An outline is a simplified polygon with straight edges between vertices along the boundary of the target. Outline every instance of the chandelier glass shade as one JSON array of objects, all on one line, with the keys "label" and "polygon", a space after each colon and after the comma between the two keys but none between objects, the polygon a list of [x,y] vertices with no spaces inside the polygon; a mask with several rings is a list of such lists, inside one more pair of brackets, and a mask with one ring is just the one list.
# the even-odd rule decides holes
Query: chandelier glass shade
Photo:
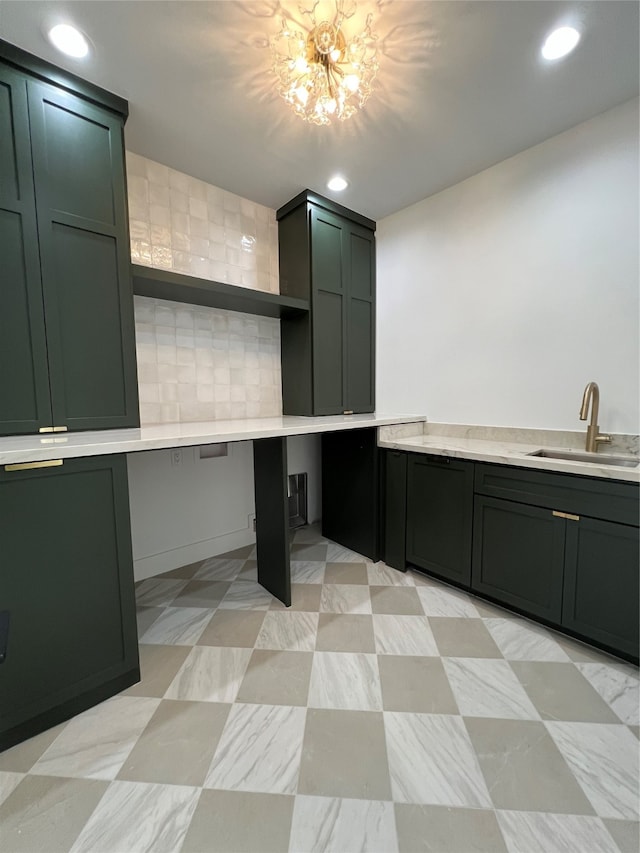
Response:
[{"label": "chandelier glass shade", "polygon": [[316,1],[311,9],[302,10],[306,26],[300,29],[285,18],[281,29],[271,41],[274,71],[278,79],[278,92],[300,117],[315,124],[326,125],[337,119],[342,121],[350,117],[365,104],[371,93],[374,79],[378,70],[376,36],[372,31],[372,14],[367,16],[364,29],[352,34],[346,32],[345,23],[353,17],[356,11],[355,0],[335,0],[335,13],[332,20],[316,20],[320,3]]}]

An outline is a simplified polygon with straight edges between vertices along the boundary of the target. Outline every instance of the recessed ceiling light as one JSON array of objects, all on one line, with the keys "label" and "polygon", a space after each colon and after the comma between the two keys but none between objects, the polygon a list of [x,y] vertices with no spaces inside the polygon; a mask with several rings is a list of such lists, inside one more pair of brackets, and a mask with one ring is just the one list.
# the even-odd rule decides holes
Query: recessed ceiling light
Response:
[{"label": "recessed ceiling light", "polygon": [[76,58],[84,58],[89,52],[89,45],[87,40],[83,34],[73,26],[66,24],[58,24],[49,30],[48,36],[53,45],[59,50],[69,56]]},{"label": "recessed ceiling light", "polygon": [[337,192],[343,191],[348,185],[348,181],[341,176],[335,176],[328,181],[327,186],[329,190]]},{"label": "recessed ceiling light", "polygon": [[575,28],[566,26],[557,29],[550,33],[543,45],[541,51],[543,57],[547,60],[554,60],[564,57],[576,47],[580,39],[580,34]]}]

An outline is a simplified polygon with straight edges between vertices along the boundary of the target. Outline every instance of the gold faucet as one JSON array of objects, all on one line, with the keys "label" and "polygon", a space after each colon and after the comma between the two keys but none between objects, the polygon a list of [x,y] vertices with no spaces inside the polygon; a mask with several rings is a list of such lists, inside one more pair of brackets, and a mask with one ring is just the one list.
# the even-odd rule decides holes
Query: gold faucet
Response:
[{"label": "gold faucet", "polygon": [[591,411],[591,419],[587,428],[586,439],[586,451],[596,453],[598,446],[598,442],[611,442],[611,436],[599,433],[598,419],[599,403],[599,389],[596,382],[589,382],[586,386],[584,392],[579,416],[581,420],[585,421],[588,415],[589,403],[591,402],[592,406]]}]

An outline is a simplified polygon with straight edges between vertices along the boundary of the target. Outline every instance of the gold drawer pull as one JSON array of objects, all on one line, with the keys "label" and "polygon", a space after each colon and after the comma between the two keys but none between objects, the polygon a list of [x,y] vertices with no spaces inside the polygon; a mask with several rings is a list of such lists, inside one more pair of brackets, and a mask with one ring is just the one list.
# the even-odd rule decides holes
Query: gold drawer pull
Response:
[{"label": "gold drawer pull", "polygon": [[62,466],[64,461],[60,459],[55,460],[51,460],[32,462],[27,463],[9,464],[4,466],[4,470],[7,472],[28,470]]},{"label": "gold drawer pull", "polygon": [[574,521],[580,521],[580,516],[578,515],[556,511],[551,511],[554,516]]}]

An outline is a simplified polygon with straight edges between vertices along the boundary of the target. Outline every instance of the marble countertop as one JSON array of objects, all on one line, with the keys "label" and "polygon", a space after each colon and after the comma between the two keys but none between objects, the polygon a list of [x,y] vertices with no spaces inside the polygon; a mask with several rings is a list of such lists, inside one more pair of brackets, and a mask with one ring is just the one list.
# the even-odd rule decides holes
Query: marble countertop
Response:
[{"label": "marble countertop", "polygon": [[144,451],[307,434],[398,424],[422,423],[426,418],[418,415],[379,415],[374,413],[345,416],[303,417],[285,416],[269,418],[182,423],[146,426],[135,429],[92,431],[54,435],[15,436],[0,438],[0,464],[15,464],[38,461]]},{"label": "marble countertop", "polygon": [[559,460],[527,455],[539,449],[557,449],[569,453],[573,452],[580,453],[581,449],[543,443],[530,443],[500,439],[490,439],[470,438],[437,434],[385,436],[384,429],[380,435],[378,443],[381,447],[469,460],[495,463],[549,471],[575,474],[637,483],[640,482],[640,466],[633,468],[572,460]]}]

